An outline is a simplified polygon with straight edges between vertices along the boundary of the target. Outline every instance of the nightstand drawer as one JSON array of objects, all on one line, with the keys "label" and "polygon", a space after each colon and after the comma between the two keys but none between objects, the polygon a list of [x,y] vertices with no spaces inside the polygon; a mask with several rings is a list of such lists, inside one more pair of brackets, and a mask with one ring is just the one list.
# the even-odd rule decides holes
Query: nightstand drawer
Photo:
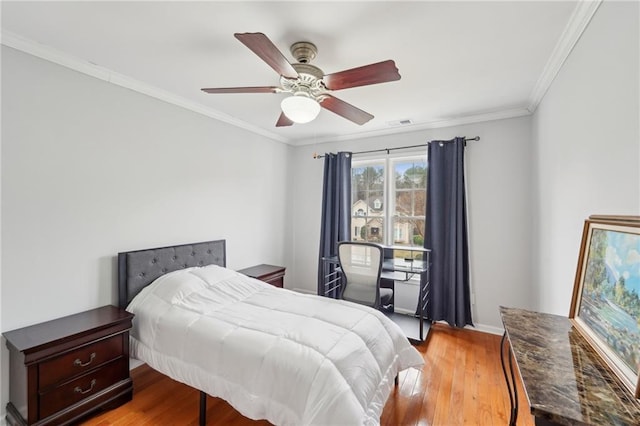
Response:
[{"label": "nightstand drawer", "polygon": [[120,356],[123,352],[123,336],[120,334],[104,340],[85,346],[49,361],[42,362],[39,366],[39,389],[42,391],[49,386],[57,383],[63,380],[72,378]]},{"label": "nightstand drawer", "polygon": [[259,278],[260,280],[268,283],[278,287],[283,287],[284,271],[283,269],[282,271],[276,272],[270,274],[266,274],[262,276]]},{"label": "nightstand drawer", "polygon": [[129,378],[128,363],[128,359],[121,358],[106,365],[42,394],[40,398],[40,418],[44,418],[94,395],[120,381]]}]

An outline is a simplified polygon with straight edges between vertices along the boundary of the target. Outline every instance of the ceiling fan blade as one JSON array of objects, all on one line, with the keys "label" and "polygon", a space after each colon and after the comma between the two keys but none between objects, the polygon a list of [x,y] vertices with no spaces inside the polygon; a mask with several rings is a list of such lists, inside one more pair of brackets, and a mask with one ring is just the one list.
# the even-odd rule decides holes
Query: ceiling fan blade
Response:
[{"label": "ceiling fan blade", "polygon": [[359,125],[363,125],[374,117],[374,116],[348,103],[330,95],[323,95],[326,97],[319,103],[322,107],[331,111]]},{"label": "ceiling fan blade", "polygon": [[262,33],[235,33],[234,36],[251,50],[277,72],[282,76],[289,78],[297,78],[298,74],[294,68],[276,46]]},{"label": "ceiling fan blade", "polygon": [[331,90],[337,90],[392,81],[399,80],[401,77],[393,59],[343,71],[326,75],[322,78],[326,87]]},{"label": "ceiling fan blade", "polygon": [[274,86],[267,86],[263,87],[242,87],[220,88],[206,88],[200,89],[207,93],[215,94],[238,93],[276,93],[279,88]]},{"label": "ceiling fan blade", "polygon": [[294,124],[294,122],[287,117],[284,113],[281,113],[281,114],[276,124],[276,127],[281,127],[290,126]]}]

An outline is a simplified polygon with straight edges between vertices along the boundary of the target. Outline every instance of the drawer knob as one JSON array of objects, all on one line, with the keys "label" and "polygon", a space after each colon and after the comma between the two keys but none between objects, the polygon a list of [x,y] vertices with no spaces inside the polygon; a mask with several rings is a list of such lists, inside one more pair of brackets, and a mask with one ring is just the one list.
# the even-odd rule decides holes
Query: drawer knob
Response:
[{"label": "drawer knob", "polygon": [[81,367],[85,367],[91,364],[95,358],[96,357],[96,353],[95,352],[91,352],[89,360],[85,363],[84,363],[78,358],[74,360],[74,365],[77,366]]},{"label": "drawer knob", "polygon": [[90,383],[90,387],[88,389],[84,390],[83,390],[78,386],[74,388],[74,391],[75,393],[86,394],[92,391],[94,387],[96,384],[96,379],[92,379]]}]

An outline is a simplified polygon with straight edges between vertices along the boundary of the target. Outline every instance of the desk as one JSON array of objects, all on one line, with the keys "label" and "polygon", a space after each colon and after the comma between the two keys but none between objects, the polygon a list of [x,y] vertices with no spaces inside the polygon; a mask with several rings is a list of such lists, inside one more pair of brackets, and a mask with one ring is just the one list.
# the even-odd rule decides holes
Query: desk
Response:
[{"label": "desk", "polygon": [[[505,330],[503,345],[508,340],[510,348],[509,363],[512,368],[512,357],[518,369],[537,425],[640,425],[640,404],[610,370],[597,354],[571,324],[567,317],[540,313],[519,309],[499,307]],[[512,401],[511,425],[515,425],[518,413],[517,396]],[[511,369],[511,385],[508,379],[505,361],[503,357],[503,369],[511,397],[513,389],[513,369]]]},{"label": "desk", "polygon": [[[381,287],[388,286],[393,288],[395,281],[407,281],[416,275],[421,277],[417,307],[418,311],[415,317],[396,313],[392,310],[383,312],[404,330],[405,334],[411,341],[419,343],[425,340],[425,330],[427,334],[431,322],[424,319],[424,314],[427,310],[429,287],[429,277],[431,250],[420,247],[390,246],[382,245],[384,252],[384,257],[381,276]],[[322,257],[324,282],[322,284],[322,291],[318,291],[321,296],[335,297],[341,286],[341,273],[337,256]],[[395,251],[408,251],[414,253],[418,253],[421,259],[406,260],[402,258],[394,258]]]}]

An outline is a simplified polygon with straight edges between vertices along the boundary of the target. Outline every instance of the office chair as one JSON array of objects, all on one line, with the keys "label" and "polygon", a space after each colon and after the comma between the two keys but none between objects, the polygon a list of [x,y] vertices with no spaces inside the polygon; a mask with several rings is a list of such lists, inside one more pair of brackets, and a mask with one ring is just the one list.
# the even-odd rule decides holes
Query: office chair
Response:
[{"label": "office chair", "polygon": [[380,245],[372,243],[343,241],[338,243],[338,258],[344,279],[341,294],[341,298],[349,301],[370,306],[377,309],[390,304],[393,296],[393,290],[389,288],[380,288],[380,282],[383,259],[383,249]]}]

